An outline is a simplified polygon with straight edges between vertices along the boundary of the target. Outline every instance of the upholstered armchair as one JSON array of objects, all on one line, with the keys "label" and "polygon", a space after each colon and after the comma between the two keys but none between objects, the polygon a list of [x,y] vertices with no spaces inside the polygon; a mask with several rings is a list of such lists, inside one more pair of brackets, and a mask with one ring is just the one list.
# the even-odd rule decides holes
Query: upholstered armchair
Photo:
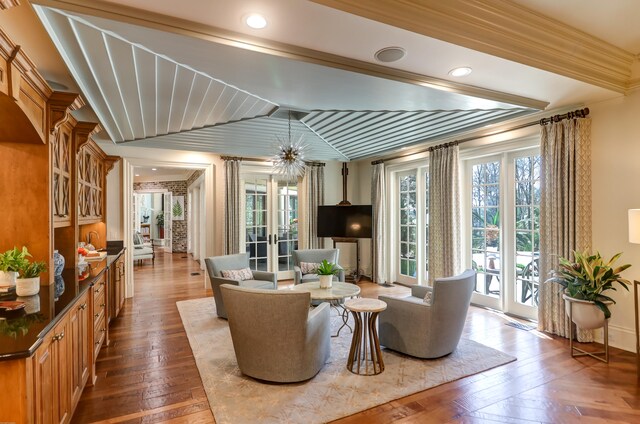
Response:
[{"label": "upholstered armchair", "polygon": [[252,270],[250,269],[248,252],[237,254],[205,258],[205,262],[210,280],[216,306],[217,315],[222,318],[227,318],[225,307],[220,290],[221,284],[228,284],[251,288],[270,289],[277,290],[277,281],[276,274],[271,272]]},{"label": "upholstered armchair", "polygon": [[152,242],[145,242],[139,232],[135,232],[133,236],[133,261],[141,264],[143,259],[151,259],[153,265],[155,261],[155,254]]},{"label": "upholstered armchair", "polygon": [[325,260],[331,263],[334,263],[339,270],[338,274],[333,277],[334,281],[345,282],[345,274],[343,268],[338,265],[339,257],[339,249],[308,249],[304,250],[293,250],[292,255],[294,266],[294,284],[296,284],[319,281],[318,275],[312,272],[306,272],[312,270],[303,269],[300,263],[313,264],[318,264]]},{"label": "upholstered armchair", "polygon": [[472,270],[467,270],[461,274],[453,277],[435,279],[433,287],[417,286],[411,286],[411,296],[400,298],[379,295],[379,299],[387,302],[387,309],[379,314],[379,338],[380,344],[390,349],[420,358],[438,358],[449,354],[454,351],[457,346],[463,330],[472,293],[476,280],[476,272]]},{"label": "upholstered armchair", "polygon": [[277,291],[245,288],[225,284],[220,287],[228,315],[229,327],[239,368],[244,374],[257,379],[280,383],[304,381],[311,378],[317,374],[330,357],[330,308],[328,303],[324,303],[313,309],[309,309],[310,293],[285,290]]}]

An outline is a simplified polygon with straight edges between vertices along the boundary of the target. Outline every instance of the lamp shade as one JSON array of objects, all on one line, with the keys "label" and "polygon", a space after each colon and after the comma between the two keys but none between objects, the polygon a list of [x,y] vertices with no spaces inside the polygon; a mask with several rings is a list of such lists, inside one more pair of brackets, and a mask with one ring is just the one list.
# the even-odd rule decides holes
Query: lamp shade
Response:
[{"label": "lamp shade", "polygon": [[628,221],[629,243],[640,244],[640,209],[628,209]]}]

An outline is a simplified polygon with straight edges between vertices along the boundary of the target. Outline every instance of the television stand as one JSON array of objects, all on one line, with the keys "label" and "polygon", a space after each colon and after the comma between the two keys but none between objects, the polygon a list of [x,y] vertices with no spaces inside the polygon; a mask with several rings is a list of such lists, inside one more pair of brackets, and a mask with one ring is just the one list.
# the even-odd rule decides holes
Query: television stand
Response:
[{"label": "television stand", "polygon": [[354,274],[350,274],[349,276],[345,276],[345,280],[348,282],[358,283],[360,279],[359,266],[359,240],[356,238],[336,237],[332,237],[333,243],[333,248],[336,248],[337,243],[356,243],[356,269]]}]

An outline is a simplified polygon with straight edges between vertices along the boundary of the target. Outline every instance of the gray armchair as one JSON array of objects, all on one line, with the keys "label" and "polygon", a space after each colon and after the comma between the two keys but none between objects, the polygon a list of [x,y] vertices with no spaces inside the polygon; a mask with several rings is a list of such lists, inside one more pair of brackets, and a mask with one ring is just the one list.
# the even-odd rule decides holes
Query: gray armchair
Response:
[{"label": "gray armchair", "polygon": [[[379,299],[387,303],[387,309],[379,314],[379,343],[390,349],[420,358],[438,358],[449,354],[454,351],[457,346],[463,330],[472,293],[476,280],[476,272],[472,270],[467,270],[458,276],[435,279],[433,287],[417,286],[411,286],[411,296],[402,298],[379,296]],[[431,292],[431,305],[423,301],[427,292]]]},{"label": "gray armchair", "polygon": [[268,289],[277,290],[277,278],[275,273],[252,270],[252,279],[244,280],[238,280],[222,277],[221,271],[226,270],[236,270],[249,268],[249,258],[248,253],[238,254],[205,258],[205,262],[210,280],[216,306],[217,316],[227,319],[227,315],[220,290],[220,285],[224,284],[228,284],[251,288]]},{"label": "gray armchair", "polygon": [[330,356],[330,308],[328,302],[309,310],[310,294],[305,292],[260,290],[240,287],[223,284],[221,290],[228,314],[229,327],[239,368],[244,374],[257,379],[275,382],[296,382],[310,379],[318,373]]},{"label": "gray armchair", "polygon": [[307,249],[305,250],[293,250],[292,255],[294,266],[294,284],[296,284],[319,281],[317,274],[303,274],[300,265],[301,262],[314,263],[321,263],[324,259],[331,263],[335,263],[339,270],[338,274],[333,277],[334,281],[345,282],[345,274],[343,268],[338,265],[339,257],[339,249]]}]

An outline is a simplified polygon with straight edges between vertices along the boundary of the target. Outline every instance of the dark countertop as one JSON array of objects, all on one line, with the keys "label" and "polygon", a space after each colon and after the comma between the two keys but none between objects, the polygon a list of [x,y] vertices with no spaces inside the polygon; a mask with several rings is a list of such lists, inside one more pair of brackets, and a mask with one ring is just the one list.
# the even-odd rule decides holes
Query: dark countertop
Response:
[{"label": "dark countertop", "polygon": [[107,269],[125,250],[121,250],[118,254],[108,255],[102,260],[90,262],[85,272],[85,277],[81,278],[73,267],[64,269],[61,278],[56,278],[55,283],[48,286],[41,286],[38,294],[26,297],[6,296],[0,297],[2,301],[16,300],[25,302],[27,306],[22,310],[7,312],[0,312],[0,360],[8,360],[28,357],[32,355],[42,342],[43,337],[58,321],[67,311],[69,307],[97,281]]}]

